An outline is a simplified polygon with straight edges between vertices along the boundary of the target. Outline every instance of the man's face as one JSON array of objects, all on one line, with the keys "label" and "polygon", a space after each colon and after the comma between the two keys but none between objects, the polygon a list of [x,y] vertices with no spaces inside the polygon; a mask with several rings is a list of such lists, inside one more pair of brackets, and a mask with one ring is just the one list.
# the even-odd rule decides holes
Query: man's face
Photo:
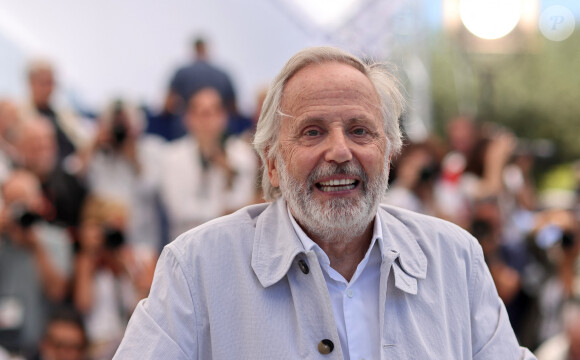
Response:
[{"label": "man's face", "polygon": [[214,140],[219,139],[226,128],[227,124],[227,115],[220,96],[216,90],[208,88],[199,91],[190,99],[186,118],[186,124],[189,131],[195,134],[196,138],[203,140],[200,138],[206,138]]},{"label": "man's face", "polygon": [[388,169],[387,143],[381,116],[378,96],[372,84],[364,74],[349,66],[336,63],[326,63],[307,66],[296,73],[286,84],[281,109],[284,114],[280,132],[278,157],[268,161],[269,178],[273,186],[279,186],[283,196],[287,201],[294,216],[310,235],[325,234],[334,229],[350,228],[354,230],[367,227],[374,216],[380,198],[387,186]]},{"label": "man's face", "polygon": [[82,330],[77,326],[71,323],[63,322],[55,322],[49,326],[45,339],[44,339],[41,347],[43,359],[52,360],[80,360],[84,359],[85,347],[85,342]]},{"label": "man's face", "polygon": [[54,133],[49,124],[43,123],[35,126],[26,125],[25,133],[18,147],[24,161],[25,166],[39,177],[43,177],[49,174],[54,168],[56,162],[57,152],[57,146]]}]

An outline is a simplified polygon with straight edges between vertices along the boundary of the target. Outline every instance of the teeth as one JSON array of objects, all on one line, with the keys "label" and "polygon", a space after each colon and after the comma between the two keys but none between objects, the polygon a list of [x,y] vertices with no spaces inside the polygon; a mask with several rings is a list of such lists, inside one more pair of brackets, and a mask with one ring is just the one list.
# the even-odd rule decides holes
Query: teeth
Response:
[{"label": "teeth", "polygon": [[354,184],[356,180],[352,179],[343,179],[337,180],[339,179],[334,179],[328,181],[320,182],[320,185],[324,187],[329,186],[349,185],[350,185]]},{"label": "teeth", "polygon": [[322,186],[321,189],[324,192],[329,192],[342,191],[351,190],[355,188],[355,185],[353,184],[349,185],[343,186]]},{"label": "teeth", "polygon": [[356,180],[354,179],[334,179],[318,183],[320,184],[320,189],[324,192],[328,192],[345,191],[354,189],[356,185],[355,186]]}]

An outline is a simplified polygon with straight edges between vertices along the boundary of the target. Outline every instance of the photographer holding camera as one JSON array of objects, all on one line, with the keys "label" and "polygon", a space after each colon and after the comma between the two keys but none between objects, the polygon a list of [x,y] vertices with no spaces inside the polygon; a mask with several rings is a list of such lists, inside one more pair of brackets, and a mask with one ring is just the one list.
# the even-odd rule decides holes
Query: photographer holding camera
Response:
[{"label": "photographer holding camera", "polygon": [[84,206],[79,234],[79,247],[75,261],[74,300],[75,306],[84,316],[89,342],[90,359],[110,359],[119,343],[129,317],[138,301],[148,295],[156,260],[156,254],[148,247],[126,243],[125,230],[127,222],[127,210],[123,203],[109,199],[90,197]]},{"label": "photographer holding camera", "polygon": [[145,124],[143,113],[136,107],[126,101],[118,99],[112,102],[100,117],[95,142],[88,163],[87,179],[89,188],[95,196],[115,199],[123,203],[128,210],[127,241],[132,244],[144,244],[157,251],[161,249],[162,237],[159,210],[158,192],[159,188],[159,164],[164,142],[161,138],[143,133]]},{"label": "photographer holding camera", "polygon": [[43,207],[41,187],[39,181],[32,173],[22,170],[14,170],[2,186],[3,206],[0,212],[0,227],[2,235],[0,241],[0,345],[12,352],[27,355],[35,350],[48,313],[53,305],[62,302],[68,290],[71,262],[71,243],[65,230],[59,227],[49,224],[42,219]]},{"label": "photographer holding camera", "polygon": [[188,132],[185,136],[168,144],[162,164],[161,194],[168,216],[171,239],[193,227],[217,217],[234,211],[254,201],[254,196],[256,187],[257,159],[251,147],[243,140],[236,136],[227,136],[227,111],[219,92],[215,88],[207,87],[194,93],[189,100],[184,118],[184,122]]},{"label": "photographer holding camera", "polygon": [[538,293],[539,320],[538,329],[538,341],[542,342],[564,330],[562,311],[565,303],[571,300],[580,298],[580,291],[577,285],[580,280],[580,273],[577,266],[580,256],[580,223],[576,215],[573,211],[565,209],[548,209],[536,214],[535,228],[528,239],[533,250],[533,255],[543,269],[541,287]]}]

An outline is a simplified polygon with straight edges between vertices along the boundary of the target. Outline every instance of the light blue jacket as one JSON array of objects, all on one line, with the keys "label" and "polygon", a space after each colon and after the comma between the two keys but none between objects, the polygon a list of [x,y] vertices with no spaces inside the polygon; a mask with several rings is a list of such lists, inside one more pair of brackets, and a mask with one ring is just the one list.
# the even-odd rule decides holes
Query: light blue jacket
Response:
[{"label": "light blue jacket", "polygon": [[[165,248],[160,258],[149,298],[140,302],[131,319],[126,334],[114,359],[343,359],[328,291],[315,252],[306,252],[293,229],[283,199],[273,203],[247,207],[231,215],[214,220],[185,233]],[[380,286],[382,359],[461,359],[496,360],[535,359],[529,351],[518,346],[503,304],[498,296],[478,242],[462,229],[448,222],[391,207],[381,206],[379,210],[384,239]],[[323,339],[327,345],[325,353],[332,347],[331,353],[322,354],[318,348]]]}]

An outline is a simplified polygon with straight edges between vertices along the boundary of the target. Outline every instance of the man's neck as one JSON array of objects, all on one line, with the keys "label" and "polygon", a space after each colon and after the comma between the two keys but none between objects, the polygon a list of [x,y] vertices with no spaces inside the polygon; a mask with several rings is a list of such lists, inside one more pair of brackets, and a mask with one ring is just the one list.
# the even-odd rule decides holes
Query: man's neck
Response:
[{"label": "man's neck", "polygon": [[330,266],[343,276],[348,282],[355,273],[359,263],[361,262],[369,248],[372,239],[374,223],[374,219],[367,227],[363,233],[354,237],[344,233],[344,237],[340,238],[326,239],[318,237],[305,230],[307,234],[326,254],[330,261]]}]

